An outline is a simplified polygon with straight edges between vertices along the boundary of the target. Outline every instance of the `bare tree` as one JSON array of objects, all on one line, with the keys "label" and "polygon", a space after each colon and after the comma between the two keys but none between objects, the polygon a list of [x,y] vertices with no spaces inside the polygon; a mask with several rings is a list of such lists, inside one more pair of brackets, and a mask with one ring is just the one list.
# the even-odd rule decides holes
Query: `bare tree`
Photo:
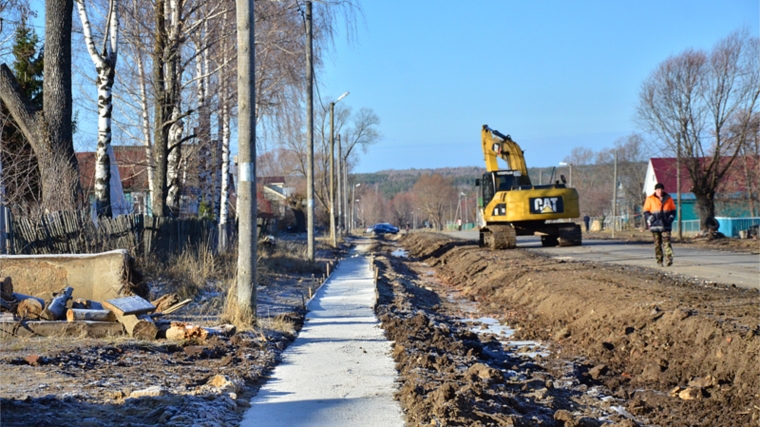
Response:
[{"label": "bare tree", "polygon": [[77,209],[79,203],[78,163],[74,152],[72,136],[71,52],[71,15],[73,11],[73,0],[46,1],[44,80],[44,98],[42,111],[32,108],[21,92],[15,77],[5,64],[0,64],[0,97],[34,150],[39,164],[42,186],[42,208],[52,211]]},{"label": "bare tree", "polygon": [[[0,102],[0,163],[4,166],[1,185],[4,187],[5,195],[4,203],[17,215],[29,215],[41,205],[40,178],[37,159],[31,146],[13,119],[4,104]],[[26,17],[22,15],[14,33],[12,49],[13,55],[13,72],[17,77],[21,91],[34,109],[42,109],[42,77],[43,67],[42,55],[39,51],[40,42],[33,28],[26,25]]]},{"label": "bare tree", "polygon": [[28,0],[0,0],[0,63],[9,61],[12,53],[12,48],[14,36],[17,25],[23,24],[31,16],[36,16],[36,14],[30,7]]},{"label": "bare tree", "polygon": [[413,196],[408,191],[403,193],[400,193],[393,197],[390,203],[389,208],[392,221],[401,228],[407,223],[412,221],[412,215],[414,208],[414,203]]},{"label": "bare tree", "polygon": [[[702,224],[715,215],[715,195],[722,180],[745,145],[752,138],[751,119],[757,112],[760,93],[760,68],[758,64],[758,39],[744,30],[732,34],[717,43],[711,52],[690,50],[664,61],[643,84],[637,113],[639,120],[646,130],[657,136],[662,150],[675,155],[684,163],[693,184],[692,191],[695,195]],[[732,128],[736,131],[728,134]]]},{"label": "bare tree", "polygon": [[594,153],[591,149],[584,147],[576,147],[571,150],[571,154],[569,156],[565,157],[564,162],[578,166],[587,165],[592,163],[594,158]]},{"label": "bare tree", "polygon": [[441,230],[443,226],[445,209],[449,206],[449,201],[458,199],[456,190],[451,183],[451,179],[444,178],[439,174],[421,176],[414,185],[411,191],[415,198],[417,206],[422,210],[432,222],[436,229]]}]

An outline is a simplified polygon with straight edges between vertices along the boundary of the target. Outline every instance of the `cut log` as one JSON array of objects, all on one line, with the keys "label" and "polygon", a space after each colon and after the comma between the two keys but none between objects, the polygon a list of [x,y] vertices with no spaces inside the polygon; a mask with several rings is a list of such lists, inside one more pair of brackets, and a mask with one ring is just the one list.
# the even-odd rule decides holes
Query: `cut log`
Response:
[{"label": "cut log", "polygon": [[46,320],[61,320],[65,317],[66,311],[66,305],[73,292],[73,287],[66,287],[63,292],[54,297],[50,303],[45,307],[41,314],[41,317]]},{"label": "cut log", "polygon": [[8,301],[13,299],[13,286],[11,277],[0,277],[0,298]]},{"label": "cut log", "polygon": [[34,299],[38,301],[40,305],[40,306],[44,306],[44,300],[41,298],[28,295],[22,294],[15,292],[12,295],[14,300],[19,301],[27,299]]},{"label": "cut log", "polygon": [[109,310],[81,309],[72,309],[67,310],[66,317],[67,321],[71,322],[77,320],[106,321],[116,322],[116,316]]},{"label": "cut log", "polygon": [[177,311],[182,308],[186,306],[192,302],[192,299],[186,299],[167,308],[161,313],[164,314],[170,314]]},{"label": "cut log", "polygon": [[208,331],[202,327],[183,322],[172,322],[170,326],[162,335],[165,335],[166,339],[179,341],[183,340],[194,339],[205,340],[208,336]]},{"label": "cut log", "polygon": [[117,314],[126,315],[138,315],[148,313],[155,311],[156,307],[148,301],[138,296],[129,297],[107,300],[102,303],[105,308],[110,310]]},{"label": "cut log", "polygon": [[156,326],[150,317],[146,315],[123,315],[117,312],[114,312],[117,320],[123,325],[126,332],[133,338],[147,340],[152,340],[156,338],[158,330]]},{"label": "cut log", "polygon": [[79,298],[72,302],[71,308],[74,309],[91,309],[90,301],[85,299]]},{"label": "cut log", "polygon": [[176,304],[180,301],[178,296],[175,294],[166,294],[155,300],[150,303],[156,307],[155,313],[160,313],[167,309]]},{"label": "cut log", "polygon": [[[40,299],[33,297],[27,297],[28,298],[21,299],[18,303],[16,310],[17,315],[22,318],[35,319],[39,319],[44,307],[44,302]],[[14,293],[14,295],[19,295],[21,294]]]}]

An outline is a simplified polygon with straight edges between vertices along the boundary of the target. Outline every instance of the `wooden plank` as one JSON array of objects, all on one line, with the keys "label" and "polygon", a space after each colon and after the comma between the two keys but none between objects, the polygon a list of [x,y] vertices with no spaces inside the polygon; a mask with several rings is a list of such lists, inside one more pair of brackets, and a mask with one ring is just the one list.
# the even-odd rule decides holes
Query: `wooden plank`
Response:
[{"label": "wooden plank", "polygon": [[114,299],[103,301],[102,304],[105,308],[110,310],[119,315],[136,315],[149,313],[155,311],[156,307],[146,300],[138,296],[127,297]]}]

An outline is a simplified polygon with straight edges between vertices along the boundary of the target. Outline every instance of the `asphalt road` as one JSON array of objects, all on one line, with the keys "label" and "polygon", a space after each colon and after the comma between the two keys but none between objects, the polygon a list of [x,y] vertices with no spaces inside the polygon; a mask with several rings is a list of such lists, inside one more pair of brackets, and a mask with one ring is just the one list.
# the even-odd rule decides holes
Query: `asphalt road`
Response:
[{"label": "asphalt road", "polygon": [[[658,267],[655,262],[653,245],[649,243],[642,243],[607,240],[583,240],[583,246],[542,248],[539,238],[534,236],[518,236],[518,247],[547,254],[557,259],[590,261],[622,264],[664,269],[669,273],[701,279],[710,282],[760,290],[760,255],[687,248],[674,243],[674,264],[670,267]],[[463,232],[446,232],[450,236],[463,239],[477,241],[478,231],[465,231]]]}]

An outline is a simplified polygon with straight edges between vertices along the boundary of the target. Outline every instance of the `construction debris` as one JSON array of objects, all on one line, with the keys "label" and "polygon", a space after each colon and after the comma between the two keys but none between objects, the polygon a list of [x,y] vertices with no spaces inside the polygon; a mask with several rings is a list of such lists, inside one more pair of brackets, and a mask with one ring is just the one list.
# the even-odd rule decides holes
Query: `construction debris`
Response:
[{"label": "construction debris", "polygon": [[105,300],[101,302],[83,298],[71,298],[77,291],[70,285],[59,291],[52,293],[53,297],[46,302],[41,298],[14,292],[12,277],[0,277],[0,337],[17,336],[45,336],[64,335],[102,337],[125,334],[137,339],[148,340],[163,338],[174,340],[190,340],[203,341],[210,336],[219,335],[229,336],[235,333],[235,326],[225,325],[215,328],[208,328],[184,322],[161,321],[158,326],[152,317],[160,317],[172,314],[191,303],[191,299],[180,301],[176,294],[165,295],[157,299],[153,303],[137,295]]}]

